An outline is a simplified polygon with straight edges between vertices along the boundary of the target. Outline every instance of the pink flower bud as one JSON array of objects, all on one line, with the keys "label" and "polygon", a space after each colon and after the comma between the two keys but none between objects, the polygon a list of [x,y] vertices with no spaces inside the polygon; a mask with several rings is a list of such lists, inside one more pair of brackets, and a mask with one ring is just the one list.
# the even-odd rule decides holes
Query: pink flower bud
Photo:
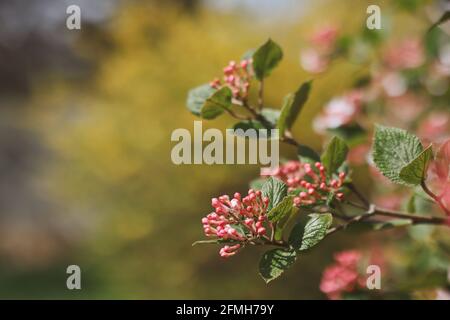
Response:
[{"label": "pink flower bud", "polygon": [[259,235],[264,235],[266,233],[266,229],[263,227],[261,227],[257,229],[258,236]]}]

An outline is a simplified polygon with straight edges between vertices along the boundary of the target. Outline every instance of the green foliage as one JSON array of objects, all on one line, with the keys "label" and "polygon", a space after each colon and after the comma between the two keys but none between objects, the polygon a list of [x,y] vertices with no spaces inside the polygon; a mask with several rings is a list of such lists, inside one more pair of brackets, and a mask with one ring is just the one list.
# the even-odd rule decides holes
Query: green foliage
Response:
[{"label": "green foliage", "polygon": [[[373,159],[378,169],[393,182],[405,185],[414,185],[416,181],[414,177],[417,173],[416,170],[422,166],[426,165],[425,160],[429,161],[429,156],[428,152],[421,156],[423,149],[421,142],[415,135],[409,133],[405,130],[377,125],[375,132],[373,151]],[[402,177],[400,174],[404,167],[410,168],[403,171]],[[408,167],[413,161],[415,163]]]},{"label": "green foliage", "polygon": [[261,276],[265,281],[267,283],[277,278],[287,269],[295,263],[296,259],[296,252],[291,249],[280,249],[278,248],[265,252],[260,261],[259,266],[259,271]]},{"label": "green foliage", "polygon": [[227,109],[231,108],[232,104],[232,93],[229,87],[223,87],[215,92],[208,98],[206,100],[201,110],[201,114],[202,118],[207,119],[213,119],[220,115]]},{"label": "green foliage", "polygon": [[277,127],[280,131],[280,137],[284,136],[285,130],[290,130],[292,126],[297,118],[301,110],[308,99],[311,86],[312,82],[311,81],[303,83],[296,92],[288,95],[284,99],[280,117],[277,124]]},{"label": "green foliage", "polygon": [[286,197],[270,210],[268,214],[268,219],[273,223],[277,222],[285,217],[291,213],[293,209],[293,196],[286,196]]},{"label": "green foliage", "polygon": [[418,185],[424,180],[425,180],[429,162],[433,157],[432,144],[423,151],[411,162],[407,165],[402,168],[399,174],[400,179],[401,179],[407,183],[413,185]]},{"label": "green foliage", "polygon": [[272,71],[278,64],[281,60],[283,56],[283,52],[279,45],[270,39],[253,53],[253,67],[255,74],[256,78],[261,81],[266,77],[270,75]]},{"label": "green foliage", "polygon": [[262,194],[264,197],[268,197],[270,201],[268,205],[267,210],[269,212],[275,207],[286,197],[287,193],[287,187],[283,182],[278,179],[271,177],[266,180],[266,181],[262,187]]},{"label": "green foliage", "polygon": [[320,214],[315,213],[309,215],[310,218],[304,227],[304,229],[301,223],[292,230],[289,240],[291,246],[295,249],[301,251],[309,249],[317,244],[326,236],[327,232],[331,225],[333,220],[332,215],[328,213]]},{"label": "green foliage", "polygon": [[337,137],[333,137],[326,147],[324,152],[321,157],[321,161],[327,170],[327,174],[330,176],[337,171],[338,168],[343,164],[346,159],[349,150],[345,142],[341,139]]}]

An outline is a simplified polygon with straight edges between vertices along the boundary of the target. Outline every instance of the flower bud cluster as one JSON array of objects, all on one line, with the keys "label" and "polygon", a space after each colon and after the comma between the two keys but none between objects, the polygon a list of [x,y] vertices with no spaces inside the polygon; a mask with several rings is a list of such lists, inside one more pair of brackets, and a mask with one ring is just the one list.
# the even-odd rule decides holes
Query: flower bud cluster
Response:
[{"label": "flower bud cluster", "polygon": [[212,198],[212,206],[215,210],[202,219],[202,222],[205,235],[209,237],[215,237],[231,243],[237,242],[234,246],[225,245],[218,253],[223,257],[228,257],[234,255],[242,247],[242,243],[263,236],[268,232],[264,225],[267,221],[267,209],[269,201],[268,197],[263,197],[261,191],[257,191],[250,189],[247,196],[242,198],[240,193],[235,193],[232,199],[227,195],[223,195],[217,198]]},{"label": "flower bud cluster", "polygon": [[302,163],[298,161],[290,161],[285,164],[270,172],[266,175],[274,176],[286,183],[289,192],[300,190],[298,194],[294,199],[294,206],[313,205],[321,201],[326,201],[330,193],[333,193],[338,200],[342,200],[344,198],[344,194],[341,190],[347,174],[341,171],[336,178],[329,178],[327,175],[326,169],[321,162],[317,162],[313,165],[309,163]]},{"label": "flower bud cluster", "polygon": [[217,78],[210,82],[210,86],[216,89],[219,89],[225,86],[229,87],[231,90],[234,98],[239,100],[243,100],[247,99],[250,86],[250,81],[252,77],[251,65],[252,61],[251,59],[245,59],[237,63],[234,61],[230,61],[228,65],[223,69],[223,80]]}]

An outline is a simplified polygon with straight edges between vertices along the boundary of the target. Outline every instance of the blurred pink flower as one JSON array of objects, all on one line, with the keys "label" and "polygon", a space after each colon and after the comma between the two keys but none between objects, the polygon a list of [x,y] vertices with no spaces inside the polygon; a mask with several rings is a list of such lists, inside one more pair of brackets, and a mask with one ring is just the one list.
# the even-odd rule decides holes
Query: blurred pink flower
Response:
[{"label": "blurred pink flower", "polygon": [[381,81],[381,85],[385,92],[389,97],[397,97],[403,95],[407,90],[407,83],[405,79],[400,73],[396,72],[390,72],[383,74],[380,80]]},{"label": "blurred pink flower", "polygon": [[450,139],[449,139],[441,145],[436,155],[435,160],[431,164],[428,171],[429,174],[428,179],[430,182],[432,187],[439,198],[440,198],[447,209],[450,209]]},{"label": "blurred pink flower", "polygon": [[366,159],[371,147],[370,145],[366,144],[362,144],[357,146],[350,149],[347,159],[350,164],[355,165],[361,165],[365,163],[367,159]]},{"label": "blurred pink flower", "polygon": [[394,44],[387,48],[384,54],[384,60],[388,67],[395,69],[401,69],[414,68],[418,67],[423,64],[424,60],[424,51],[421,42],[417,39],[407,39],[395,44]]},{"label": "blurred pink flower", "polygon": [[331,25],[327,25],[319,28],[313,33],[310,39],[311,43],[316,46],[321,50],[328,51],[332,50],[335,44],[338,34],[338,28],[335,26]]},{"label": "blurred pink flower", "polygon": [[426,107],[426,102],[422,97],[410,92],[408,92],[400,96],[391,97],[387,99],[386,104],[387,111],[397,120],[395,124],[400,127],[402,123],[406,125],[415,120],[419,115]]},{"label": "blurred pink flower", "polygon": [[319,28],[314,32],[310,38],[310,46],[301,52],[300,57],[300,63],[303,68],[307,71],[313,73],[320,73],[326,70],[329,64],[332,53],[333,55],[336,40],[338,35],[338,28],[332,25],[328,25]]},{"label": "blurred pink flower", "polygon": [[444,138],[448,136],[450,131],[450,115],[446,112],[440,112],[436,111],[429,114],[420,124],[418,130],[418,134],[421,139],[427,142],[442,142]]},{"label": "blurred pink flower", "polygon": [[327,67],[329,62],[327,57],[326,56],[322,56],[318,51],[312,48],[309,48],[302,51],[300,57],[300,63],[303,69],[309,72],[314,73],[320,73],[326,70]]},{"label": "blurred pink flower", "polygon": [[326,268],[323,273],[320,285],[320,290],[328,296],[328,298],[333,300],[342,298],[342,293],[353,291],[355,287],[359,285],[360,281],[359,280],[360,276],[358,272],[358,264],[361,259],[361,252],[354,250],[338,252],[334,257],[336,262],[336,263]]},{"label": "blurred pink flower", "polygon": [[313,123],[313,127],[317,132],[322,133],[328,129],[332,129],[337,128],[350,123],[356,119],[354,118],[358,115],[361,108],[362,92],[355,90],[343,96],[334,98],[325,106],[323,112],[317,117],[315,119]]},{"label": "blurred pink flower", "polygon": [[394,210],[399,210],[404,202],[404,196],[400,194],[390,193],[388,194],[380,195],[375,198],[375,203],[379,206],[387,209]]}]

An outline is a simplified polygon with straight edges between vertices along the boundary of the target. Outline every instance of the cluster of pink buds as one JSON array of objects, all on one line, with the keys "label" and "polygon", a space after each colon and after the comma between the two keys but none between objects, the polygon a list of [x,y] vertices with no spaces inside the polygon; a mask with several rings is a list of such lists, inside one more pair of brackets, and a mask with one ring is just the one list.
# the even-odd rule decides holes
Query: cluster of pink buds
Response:
[{"label": "cluster of pink buds", "polygon": [[344,195],[340,190],[344,183],[346,176],[345,172],[339,172],[337,179],[328,179],[327,177],[326,170],[322,163],[317,162],[313,165],[308,163],[302,163],[298,161],[290,161],[271,172],[262,174],[274,176],[286,183],[288,187],[288,191],[292,191],[300,189],[303,190],[294,199],[295,206],[312,205],[320,201],[326,201],[330,193],[334,193],[338,200],[342,200]]},{"label": "cluster of pink buds", "polygon": [[228,86],[231,90],[235,99],[242,100],[246,99],[248,95],[252,74],[249,65],[251,65],[251,59],[247,59],[245,60],[241,60],[239,64],[234,61],[230,61],[228,65],[223,69],[224,76],[222,81],[218,78],[214,79],[210,84],[211,87],[218,89],[224,86]]},{"label": "cluster of pink buds", "polygon": [[[202,222],[205,235],[209,237],[215,237],[232,242],[239,242],[232,246],[224,246],[219,253],[222,257],[228,257],[234,255],[241,247],[241,243],[266,235],[266,228],[263,224],[267,222],[267,209],[269,201],[268,197],[263,197],[261,191],[257,191],[250,189],[247,196],[242,198],[240,193],[235,193],[232,199],[227,195],[223,195],[218,198],[212,198],[212,205],[215,211],[202,218]],[[245,231],[238,231],[238,229],[243,230]]]}]

